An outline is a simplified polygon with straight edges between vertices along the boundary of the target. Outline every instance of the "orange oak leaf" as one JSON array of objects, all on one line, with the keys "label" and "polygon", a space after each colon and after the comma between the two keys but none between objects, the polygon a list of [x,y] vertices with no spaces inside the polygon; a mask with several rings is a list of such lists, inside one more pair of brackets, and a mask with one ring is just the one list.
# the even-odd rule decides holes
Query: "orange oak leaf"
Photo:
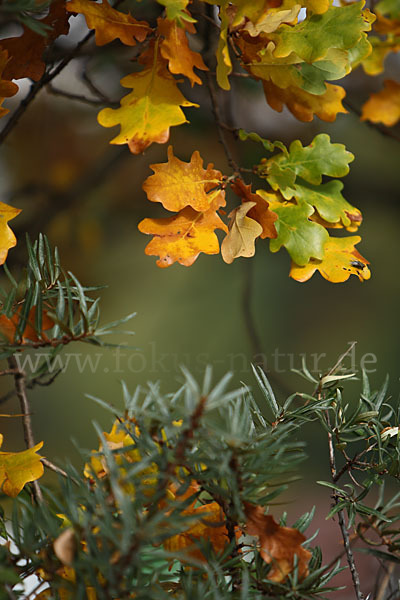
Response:
[{"label": "orange oak leaf", "polygon": [[204,562],[206,559],[201,549],[201,542],[210,542],[216,554],[222,552],[225,547],[229,542],[228,532],[225,523],[225,516],[221,508],[217,502],[212,502],[196,507],[192,503],[188,509],[182,511],[182,515],[193,516],[193,524],[186,530],[168,539],[164,542],[164,549],[170,552],[185,552],[187,556],[193,559]]},{"label": "orange oak leaf", "polygon": [[219,242],[214,229],[221,229],[227,233],[227,228],[218,215],[214,206],[205,212],[198,212],[189,207],[187,207],[171,218],[151,219],[147,218],[140,222],[138,227],[141,232],[154,236],[145,249],[145,254],[160,256],[156,264],[163,269],[177,262],[185,266],[191,266],[202,252],[206,254],[219,254]]},{"label": "orange oak leaf", "polygon": [[69,30],[69,25],[68,20],[70,16],[67,12],[65,6],[65,1],[61,0],[55,0],[51,5],[48,15],[39,22],[50,27],[44,36],[25,27],[22,35],[18,37],[9,38],[1,40],[0,44],[2,48],[8,51],[10,58],[3,75],[8,79],[19,79],[27,77],[37,82],[43,76],[45,69],[45,64],[43,61],[43,54],[46,48],[57,38],[61,35],[67,34]]},{"label": "orange oak leaf", "polygon": [[145,63],[151,65],[140,72],[130,74],[121,80],[121,86],[134,89],[120,100],[121,107],[116,109],[106,108],[100,111],[98,115],[98,122],[105,127],[121,126],[120,134],[112,140],[110,144],[128,144],[130,151],[134,154],[139,154],[154,142],[162,144],[168,141],[170,127],[179,125],[188,122],[180,106],[199,106],[185,99],[177,86],[177,82],[169,72],[163,59],[157,54],[151,62],[146,59]]},{"label": "orange oak leaf", "polygon": [[192,86],[196,83],[200,85],[203,83],[200,78],[193,70],[195,67],[201,70],[208,70],[200,54],[191,50],[188,43],[185,28],[190,33],[196,33],[194,24],[186,22],[184,28],[179,25],[176,20],[163,19],[159,18],[157,22],[159,34],[165,38],[161,41],[160,50],[161,54],[168,62],[169,71],[174,74],[181,74],[189,78]]},{"label": "orange oak leaf", "polygon": [[145,180],[143,188],[151,202],[160,202],[167,210],[178,211],[190,205],[195,211],[204,212],[209,210],[212,205],[218,208],[225,205],[225,192],[218,187],[222,181],[222,173],[214,169],[212,163],[208,164],[207,169],[203,169],[203,160],[197,150],[193,152],[190,162],[184,162],[174,156],[172,145],[168,149],[168,162],[149,165],[155,173]]},{"label": "orange oak leaf", "polygon": [[263,559],[267,564],[271,564],[271,568],[268,574],[268,579],[275,582],[283,582],[293,570],[294,566],[294,557],[297,556],[298,574],[299,580],[303,579],[309,574],[308,564],[311,557],[311,552],[302,547],[302,543],[307,539],[301,532],[294,528],[280,526],[271,515],[264,514],[264,507],[247,503],[245,505],[245,513],[247,518],[246,527],[246,534],[258,536],[260,545],[260,553]]},{"label": "orange oak leaf", "polygon": [[[242,199],[242,202],[252,202],[256,204],[248,211],[247,216],[258,222],[262,227],[261,239],[277,237],[277,232],[274,224],[278,217],[276,213],[269,209],[269,205],[268,200],[251,191],[251,185],[245,185],[243,181],[237,178],[231,186],[232,190]],[[271,199],[275,198],[277,194],[271,194]]]},{"label": "orange oak leaf", "polygon": [[84,14],[88,28],[95,30],[95,37],[97,46],[102,46],[116,39],[120,39],[123,44],[130,46],[136,45],[136,41],[143,42],[152,29],[146,21],[137,21],[129,14],[121,12],[111,7],[107,0],[102,0],[101,4],[88,0],[70,0],[66,5],[67,11]]},{"label": "orange oak leaf", "polygon": [[48,341],[46,334],[44,332],[50,329],[54,326],[53,320],[48,316],[47,311],[43,311],[42,320],[42,328],[39,336],[35,326],[36,307],[32,307],[29,313],[25,328],[19,341],[15,342],[15,336],[21,313],[22,307],[21,305],[11,318],[9,318],[4,314],[0,315],[0,339],[5,338],[10,343],[26,344],[30,342]]},{"label": "orange oak leaf", "polygon": [[368,120],[374,123],[383,123],[385,126],[390,127],[396,124],[400,119],[400,83],[392,80],[386,80],[384,83],[384,89],[375,94],[372,94],[368,101],[363,106],[361,120]]},{"label": "orange oak leaf", "polygon": [[9,249],[16,245],[16,239],[14,234],[8,225],[8,221],[16,217],[21,211],[21,210],[6,204],[0,202],[0,265],[4,263],[7,257]]},{"label": "orange oak leaf", "polygon": [[[15,453],[13,452],[6,452],[0,451],[0,488],[1,492],[11,497],[16,497],[27,483],[39,479],[43,474],[44,470],[41,458],[37,453],[43,445],[42,441],[35,446],[24,451]],[[3,435],[0,433],[0,448],[3,442]]]},{"label": "orange oak leaf", "polygon": [[268,103],[275,111],[282,112],[284,104],[296,118],[304,122],[309,122],[313,120],[314,115],[327,122],[334,122],[338,113],[345,113],[349,112],[343,106],[342,101],[346,94],[345,90],[340,86],[326,83],[326,92],[321,95],[312,94],[295,86],[289,86],[284,89],[277,86],[271,81],[263,81],[264,92]]},{"label": "orange oak leaf", "polygon": [[[8,51],[6,50],[0,50],[0,98],[2,99],[10,97],[14,95],[18,92],[18,86],[14,83],[6,79],[2,79],[4,71],[7,67],[7,63],[9,62]],[[6,108],[2,110],[7,110]]]},{"label": "orange oak leaf", "polygon": [[304,282],[310,279],[316,271],[319,271],[324,278],[333,283],[340,283],[348,280],[351,274],[356,275],[360,281],[368,280],[372,276],[368,267],[369,262],[353,247],[361,241],[361,237],[357,236],[350,237],[336,238],[329,238],[324,247],[324,255],[323,260],[311,259],[309,263],[303,266],[299,266],[292,262],[290,276],[297,281]]}]

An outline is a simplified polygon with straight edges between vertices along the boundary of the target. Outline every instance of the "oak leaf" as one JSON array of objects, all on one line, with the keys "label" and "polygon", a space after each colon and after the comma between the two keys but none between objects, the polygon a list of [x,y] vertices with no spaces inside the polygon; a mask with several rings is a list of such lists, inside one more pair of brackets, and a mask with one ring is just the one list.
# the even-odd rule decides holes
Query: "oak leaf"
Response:
[{"label": "oak leaf", "polygon": [[261,33],[272,33],[283,23],[291,23],[296,19],[301,8],[301,4],[296,4],[290,9],[276,11],[268,10],[254,24],[251,20],[245,25],[244,29],[253,37],[257,36]]},{"label": "oak leaf", "polygon": [[[140,431],[136,424],[129,421],[123,423],[115,420],[110,433],[104,432],[104,436],[107,446],[110,451],[127,449],[123,452],[114,453],[114,461],[118,468],[118,472],[120,476],[120,484],[126,493],[135,496],[135,487],[131,480],[126,480],[127,470],[127,465],[142,462],[142,454],[135,445],[134,436],[139,437]],[[94,473],[98,479],[105,478],[109,473],[110,468],[101,444],[98,452],[93,451],[89,463],[85,464],[84,475],[88,478],[92,480]],[[152,463],[137,472],[136,476],[142,487],[142,492],[147,496],[152,496],[155,490],[157,479],[158,468],[155,463]],[[131,430],[134,435],[129,435]]]},{"label": "oak leaf", "polygon": [[297,25],[292,26],[283,24],[278,30],[268,35],[275,45],[274,56],[279,58],[286,57],[293,53],[308,63],[324,58],[330,48],[346,50],[356,45],[365,32],[371,30],[371,24],[376,17],[368,11],[362,11],[362,3],[357,2],[349,5],[338,7],[332,6],[322,14],[313,14]]},{"label": "oak leaf", "polygon": [[[14,95],[18,92],[18,86],[14,83],[6,79],[3,79],[3,73],[7,66],[9,59],[7,50],[0,50],[0,105],[4,98],[10,97]],[[3,114],[7,114],[8,110],[3,107]]]},{"label": "oak leaf", "polygon": [[219,254],[219,243],[214,229],[221,229],[227,233],[227,228],[218,215],[214,207],[205,212],[197,212],[190,207],[186,207],[173,217],[157,219],[143,219],[138,226],[140,231],[154,236],[145,249],[145,254],[160,256],[156,263],[159,267],[164,268],[178,262],[185,266],[191,266],[202,252],[206,254]]},{"label": "oak leaf", "polygon": [[322,260],[311,259],[309,263],[302,266],[293,263],[291,268],[290,275],[292,278],[300,282],[304,282],[310,279],[315,272],[319,271],[324,278],[333,283],[338,283],[346,281],[352,273],[357,276],[360,281],[368,280],[371,275],[368,265],[368,261],[353,247],[361,241],[360,236],[352,236],[343,238],[329,238],[324,247],[324,256]]},{"label": "oak leaf", "polygon": [[[325,228],[319,224],[311,221],[309,218],[314,212],[314,208],[307,203],[297,204],[293,202],[278,201],[272,202],[269,194],[268,198],[272,210],[277,214],[278,218],[275,225],[278,234],[276,239],[271,239],[270,244],[270,248],[271,252],[278,252],[283,245],[286,248],[293,261],[300,265],[306,265],[312,257],[322,259],[324,255],[324,245],[327,241],[329,236]],[[264,198],[264,190],[258,190],[257,193]]]},{"label": "oak leaf", "polygon": [[182,515],[193,517],[193,523],[189,528],[182,532],[165,540],[164,545],[165,550],[171,552],[184,552],[190,558],[200,561],[205,562],[206,558],[203,553],[201,547],[201,542],[206,541],[210,543],[216,553],[221,553],[229,542],[228,532],[225,523],[225,516],[221,508],[217,502],[212,502],[196,507],[192,504],[189,508],[182,511]]},{"label": "oak leaf", "polygon": [[225,206],[225,192],[218,187],[222,181],[222,172],[213,169],[213,164],[208,164],[207,169],[203,169],[203,160],[198,151],[194,151],[189,163],[180,160],[174,155],[172,145],[168,149],[168,162],[149,165],[154,173],[145,180],[143,187],[150,201],[159,202],[169,211],[178,211],[188,206],[199,212],[204,212],[210,209],[211,205],[217,202],[218,207]]},{"label": "oak leaf", "polygon": [[6,260],[9,249],[16,245],[16,239],[14,234],[8,225],[8,221],[16,217],[21,211],[21,210],[0,202],[0,264],[3,264]]},{"label": "oak leaf", "polygon": [[[159,18],[157,22],[158,24],[158,33],[165,38],[161,43],[160,48],[160,53],[168,62],[169,71],[174,74],[181,74],[187,77],[190,81],[192,86],[196,83],[200,85],[203,83],[200,78],[193,70],[195,67],[201,70],[209,70],[204,63],[201,54],[190,49],[187,38],[185,28],[181,27],[177,22],[172,20]],[[190,23],[186,23],[186,30],[190,33],[195,33],[195,29],[194,25]]]},{"label": "oak leaf", "polygon": [[191,16],[187,10],[187,5],[189,4],[189,0],[157,0],[157,2],[165,7],[166,11],[167,18],[170,20],[175,20],[179,25],[183,26],[184,22],[188,22],[193,23],[197,21]]},{"label": "oak leaf", "polygon": [[22,36],[4,39],[0,41],[0,46],[4,49],[8,51],[10,58],[3,75],[8,79],[19,79],[27,77],[37,82],[43,75],[45,71],[45,64],[43,60],[43,54],[47,47],[57,38],[61,35],[66,35],[69,31],[69,25],[68,20],[70,16],[66,10],[65,1],[61,0],[56,0],[51,3],[48,15],[39,22],[50,27],[44,36],[24,26]]},{"label": "oak leaf", "polygon": [[256,202],[246,202],[229,213],[229,231],[227,235],[224,239],[221,246],[221,254],[223,259],[227,264],[231,264],[237,257],[252,257],[255,253],[255,239],[260,236],[263,231],[262,226],[255,220],[247,216],[248,211],[256,206]]},{"label": "oak leaf", "polygon": [[318,185],[314,185],[300,179],[294,185],[295,191],[295,197],[297,201],[306,202],[315,208],[323,220],[329,224],[339,223],[351,231],[360,226],[362,221],[362,216],[360,211],[354,207],[345,199],[341,193],[343,186],[342,182],[334,180]]},{"label": "oak leaf", "polygon": [[21,345],[43,341],[49,341],[45,333],[45,332],[54,326],[54,322],[48,315],[46,310],[43,310],[42,319],[41,331],[38,332],[35,325],[36,307],[32,307],[28,315],[25,326],[20,339],[16,340],[16,334],[23,310],[23,306],[19,306],[16,312],[10,318],[3,314],[0,315],[0,339],[4,338],[11,344],[21,344]]},{"label": "oak leaf", "polygon": [[[17,453],[0,451],[0,488],[1,492],[11,497],[16,497],[21,491],[26,483],[37,480],[43,475],[44,469],[41,458],[37,453],[43,445],[43,441],[31,448]],[[0,448],[3,442],[3,435],[0,433]]]},{"label": "oak leaf", "polygon": [[282,112],[284,104],[296,118],[304,122],[311,122],[315,114],[323,121],[331,122],[335,120],[338,113],[345,113],[349,112],[343,106],[342,101],[345,96],[345,90],[340,86],[334,85],[327,83],[325,93],[321,95],[312,94],[300,88],[289,86],[285,89],[280,88],[270,81],[263,81],[263,88],[268,103],[272,108],[278,112]]},{"label": "oak leaf", "polygon": [[260,176],[265,176],[273,189],[281,192],[285,199],[291,199],[295,194],[294,184],[298,176],[312,184],[320,185],[323,175],[338,177],[345,176],[349,171],[349,163],[354,160],[354,155],[347,151],[343,144],[331,143],[329,135],[325,134],[318,134],[308,146],[303,147],[300,141],[296,140],[291,143],[288,154],[283,152],[274,156],[259,167]]},{"label": "oak leaf", "polygon": [[216,54],[217,63],[216,74],[216,79],[219,86],[225,90],[230,90],[229,76],[233,69],[228,46],[228,38],[229,18],[227,10],[227,3],[225,2],[220,8],[220,12],[219,16],[221,21],[220,28],[220,34]]},{"label": "oak leaf", "polygon": [[144,21],[137,21],[129,14],[121,12],[111,7],[108,0],[102,0],[101,4],[88,0],[70,0],[66,5],[67,11],[78,13],[82,13],[85,17],[88,28],[95,30],[95,37],[97,46],[102,46],[118,38],[124,44],[130,46],[136,45],[136,41],[143,42],[147,36],[151,31],[149,24]]},{"label": "oak leaf", "polygon": [[372,94],[368,101],[363,106],[361,120],[368,120],[374,123],[383,123],[385,126],[390,127],[396,124],[400,119],[400,83],[392,80],[385,80],[383,89],[379,92],[375,94]]},{"label": "oak leaf", "polygon": [[112,140],[110,144],[128,144],[130,151],[134,154],[139,154],[154,142],[162,144],[169,140],[169,128],[188,122],[180,106],[199,106],[186,99],[177,87],[177,82],[167,69],[163,59],[158,57],[153,60],[152,65],[137,73],[132,73],[121,80],[121,86],[134,90],[120,100],[121,107],[116,109],[106,108],[100,111],[98,115],[98,122],[105,127],[121,126],[120,134]]},{"label": "oak leaf", "polygon": [[[264,194],[263,197],[251,191],[251,185],[245,185],[241,179],[236,179],[234,183],[231,186],[232,190],[242,199],[242,202],[251,202],[255,205],[248,211],[247,216],[256,221],[262,226],[262,231],[260,235],[261,239],[270,238],[276,238],[277,234],[276,229],[274,224],[277,219],[276,213],[269,209],[268,195]],[[271,194],[271,200],[275,200],[275,194]],[[247,136],[250,137],[252,133]]]},{"label": "oak leaf", "polygon": [[308,564],[312,555],[310,551],[306,550],[301,544],[307,539],[300,531],[294,528],[280,526],[271,515],[264,514],[264,507],[247,503],[245,506],[245,513],[247,518],[246,527],[246,533],[259,537],[260,553],[264,561],[272,566],[267,576],[269,580],[279,583],[284,581],[294,568],[294,560],[297,556],[297,569],[299,582],[309,574]]}]

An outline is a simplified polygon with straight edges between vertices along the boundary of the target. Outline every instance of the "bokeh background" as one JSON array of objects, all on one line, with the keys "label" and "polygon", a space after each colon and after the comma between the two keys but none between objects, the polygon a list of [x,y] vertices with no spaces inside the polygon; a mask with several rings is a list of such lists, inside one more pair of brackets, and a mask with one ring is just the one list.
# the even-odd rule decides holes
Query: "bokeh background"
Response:
[{"label": "bokeh background", "polygon": [[[226,92],[219,92],[223,115],[237,126],[274,140],[310,142],[317,133],[328,132],[334,142],[343,143],[356,157],[345,180],[344,197],[363,212],[361,253],[371,261],[372,278],[363,284],[354,277],[344,284],[330,284],[317,274],[307,283],[298,283],[288,277],[290,261],[285,249],[271,255],[267,241],[259,240],[254,259],[238,259],[228,267],[219,256],[200,256],[192,267],[157,268],[154,258],[143,254],[149,238],[138,232],[137,223],[146,216],[167,216],[163,209],[147,201],[140,185],[151,172],[149,164],[166,161],[167,145],[153,145],[142,155],[132,156],[126,148],[108,145],[117,132],[99,127],[95,118],[100,107],[89,105],[44,90],[26,112],[0,151],[1,200],[24,210],[11,224],[19,243],[10,253],[7,265],[18,272],[25,259],[25,231],[33,238],[42,230],[59,248],[63,265],[87,285],[103,285],[101,305],[104,323],[136,310],[137,314],[128,328],[135,330],[135,337],[115,336],[112,340],[130,344],[118,358],[113,350],[102,350],[78,343],[64,352],[78,354],[81,366],[89,354],[92,364],[80,370],[74,357],[52,386],[31,391],[36,439],[45,441],[44,453],[56,462],[67,459],[78,465],[82,462],[77,447],[91,448],[98,445],[91,421],[95,420],[108,430],[111,416],[85,396],[91,394],[114,406],[122,406],[121,379],[132,389],[149,381],[160,381],[162,391],[175,391],[182,379],[180,365],[184,365],[200,380],[206,364],[213,365],[215,382],[228,371],[233,371],[232,386],[246,385],[256,388],[250,365],[256,352],[249,337],[243,309],[243,296],[250,291],[252,315],[273,386],[279,399],[295,391],[311,391],[312,387],[290,371],[301,366],[302,355],[311,370],[323,372],[356,340],[352,363],[344,363],[359,372],[363,356],[373,385],[378,387],[389,373],[391,397],[399,399],[399,255],[399,143],[385,131],[359,121],[358,111],[372,92],[380,89],[384,78],[396,78],[399,72],[399,59],[390,56],[384,76],[366,77],[360,68],[342,83],[347,88],[348,114],[338,116],[336,123],[299,123],[285,109],[281,115],[269,109],[259,83],[233,77],[231,103]],[[116,43],[100,49],[91,44],[54,82],[55,88],[91,97],[81,78],[84,68],[108,97],[117,102],[125,93],[118,80],[132,70],[130,51]],[[190,124],[171,129],[170,141],[178,158],[189,160],[194,149],[227,175],[230,171],[217,137],[205,86],[193,89],[183,84],[184,95],[202,106],[185,111]],[[303,479],[286,497],[292,504],[291,522],[314,500],[318,489],[312,482],[327,475],[328,458],[323,434],[314,427],[308,427],[309,457]],[[239,164],[250,167],[264,155],[258,144],[237,142],[231,137],[232,150]],[[9,450],[22,450],[21,424],[15,419],[2,419],[1,426]],[[60,50],[77,42],[86,32],[84,20],[76,17],[70,38],[58,40]],[[13,111],[30,85],[22,80],[20,94],[4,104]],[[361,392],[359,382],[347,384],[349,401]],[[15,399],[0,406],[3,413],[18,412]],[[2,394],[12,384],[1,378]],[[145,2],[138,7],[146,13]],[[329,505],[327,497],[321,514]]]}]

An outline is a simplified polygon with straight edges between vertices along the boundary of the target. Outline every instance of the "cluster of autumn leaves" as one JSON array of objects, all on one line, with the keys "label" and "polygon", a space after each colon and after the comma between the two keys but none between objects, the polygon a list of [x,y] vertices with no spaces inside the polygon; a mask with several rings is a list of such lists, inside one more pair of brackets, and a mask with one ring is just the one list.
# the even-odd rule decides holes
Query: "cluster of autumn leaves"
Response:
[{"label": "cluster of autumn leaves", "polygon": [[[99,47],[119,39],[124,46],[135,47],[135,70],[121,80],[121,85],[132,90],[120,100],[120,108],[103,108],[98,115],[98,122],[105,127],[121,126],[119,134],[111,140],[111,144],[127,144],[134,155],[140,153],[153,143],[166,143],[169,138],[170,128],[188,122],[183,108],[199,106],[182,95],[177,77],[186,77],[192,87],[203,83],[201,73],[207,72],[208,85],[213,85],[213,77],[222,90],[231,90],[230,78],[237,70],[262,83],[267,102],[278,112],[285,106],[301,121],[311,121],[315,115],[326,121],[334,121],[338,113],[346,112],[342,103],[345,93],[344,88],[328,82],[341,79],[360,64],[369,75],[382,73],[386,56],[400,49],[400,6],[398,0],[379,0],[372,12],[364,8],[364,1],[344,2],[337,6],[330,0],[234,0],[205,0],[197,4],[194,17],[191,0],[158,0],[162,14],[151,24],[111,6],[107,0],[54,0],[41,24],[46,27],[46,36],[25,27],[21,36],[0,40],[0,96],[2,101],[18,92],[18,86],[12,81],[27,77],[38,82],[45,74],[45,52],[59,36],[68,34],[71,15],[82,14]],[[144,219],[139,226],[140,231],[154,236],[145,253],[159,256],[157,264],[164,267],[177,262],[190,266],[200,253],[213,254],[220,252],[215,230],[226,232],[221,248],[223,260],[229,264],[237,257],[251,257],[255,250],[254,243],[257,238],[269,238],[272,253],[284,245],[292,258],[291,277],[304,282],[316,271],[332,282],[346,281],[351,273],[363,280],[370,276],[367,263],[354,248],[360,237],[332,238],[326,229],[342,227],[353,233],[361,222],[361,214],[341,197],[341,184],[336,181],[321,185],[321,175],[342,176],[345,172],[311,174],[307,179],[302,166],[291,163],[283,170],[297,181],[280,183],[274,174],[278,164],[282,165],[288,152],[284,146],[264,141],[269,150],[281,149],[282,154],[266,161],[266,167],[255,165],[254,172],[267,180],[272,189],[260,190],[254,194],[238,172],[224,177],[210,165],[204,170],[197,150],[186,166],[169,152],[168,164],[155,166],[155,174],[146,180],[144,188],[150,200],[160,202],[176,215],[167,219]],[[388,79],[383,90],[369,98],[362,110],[362,118],[392,126],[400,119],[400,83]],[[215,73],[210,71],[212,47],[203,49],[204,55],[192,49],[191,39],[196,44],[197,28],[200,32],[198,44],[205,44],[204,26],[212,27],[212,36],[216,36]],[[224,193],[229,184],[242,203],[230,212],[228,224],[223,221]],[[8,248],[16,243],[2,218],[2,254],[5,259]],[[318,143],[319,152],[329,152],[322,160],[328,163],[332,145]],[[6,218],[12,218],[11,210],[3,204],[0,208]],[[164,193],[156,188],[167,180],[169,186]],[[178,174],[177,182],[172,183],[174,168]],[[9,111],[1,107],[0,117]]]},{"label": "cluster of autumn leaves", "polygon": [[[178,466],[173,481],[167,484],[165,501],[160,503],[160,510],[164,510],[166,520],[165,527],[168,528],[168,513],[173,505],[182,504],[182,514],[186,520],[181,532],[166,538],[163,544],[166,551],[180,558],[186,565],[206,561],[201,544],[207,541],[218,555],[231,543],[227,527],[227,518],[220,505],[209,497],[195,480],[187,481],[189,474]],[[235,527],[235,538],[241,553],[253,552],[255,541],[263,560],[269,565],[268,580],[278,583],[284,581],[297,563],[298,576],[300,580],[308,575],[308,564],[312,554],[302,546],[306,538],[298,529],[278,525],[271,515],[265,514],[264,507],[246,502],[243,506],[246,522]],[[43,466],[38,452],[42,446],[42,442],[30,449],[19,453],[0,453],[0,485],[3,493],[16,498],[26,483],[39,479],[43,473]],[[117,465],[121,487],[125,493],[135,497],[135,484],[127,477],[127,466],[141,462],[143,458],[134,443],[130,431],[133,426],[135,436],[141,435],[137,425],[130,419],[115,422],[110,433],[104,432],[104,439]],[[76,535],[65,519],[65,528],[53,544],[53,549],[62,566],[58,569],[58,575],[69,582],[75,582],[75,574],[72,565],[78,550]],[[109,474],[108,460],[101,444],[98,452],[94,450],[84,473],[91,485],[101,480],[107,481]],[[153,463],[147,464],[135,476],[150,504],[159,481],[158,467]],[[71,598],[68,586],[57,590],[62,598]],[[51,597],[51,587],[40,593],[37,598]],[[88,597],[97,598],[94,589],[87,587]],[[38,575],[46,581],[50,579],[42,568]],[[79,541],[82,550],[86,551],[85,539]],[[174,426],[179,428],[183,422],[175,420]]]},{"label": "cluster of autumn leaves", "polygon": [[[360,211],[349,204],[341,194],[342,182],[333,179],[326,183],[321,182],[323,176],[337,177],[345,175],[353,155],[345,150],[343,145],[331,143],[328,134],[319,134],[307,148],[298,141],[292,143],[288,150],[281,142],[270,144],[270,150],[278,148],[279,152],[255,167],[258,176],[270,183],[270,190],[259,189],[256,193],[238,177],[226,178],[210,164],[204,170],[202,159],[196,150],[188,163],[175,157],[171,146],[168,150],[168,162],[151,165],[154,174],[147,178],[143,185],[149,201],[161,203],[166,210],[177,212],[173,217],[157,219],[144,219],[139,225],[139,231],[154,236],[146,248],[146,254],[159,256],[157,263],[160,267],[168,267],[176,261],[186,266],[192,265],[200,253],[215,254],[219,252],[219,243],[215,230],[220,229],[226,233],[221,245],[222,259],[229,264],[239,257],[250,257],[254,255],[256,238],[270,239],[270,250],[275,253],[284,245],[292,260],[291,276],[298,281],[307,281],[317,270],[330,282],[343,282],[353,273],[361,280],[371,277],[366,261],[354,247],[362,239],[358,236],[330,237],[327,228],[344,228],[350,232],[356,232],[362,220]],[[228,227],[220,217],[226,204],[225,188],[229,185],[242,203],[230,213]],[[255,136],[242,131],[242,138]]]},{"label": "cluster of autumn leaves", "polygon": [[[171,511],[182,505],[182,531],[164,539],[163,548],[173,557],[177,557],[186,566],[205,563],[204,544],[209,544],[217,555],[222,554],[232,543],[228,529],[227,518],[222,507],[205,492],[197,481],[191,479],[185,468],[177,466],[173,477],[166,483],[164,499],[158,500],[158,509],[164,515],[165,521],[160,520],[160,527],[168,531],[168,519]],[[297,529],[279,525],[271,515],[266,514],[263,506],[244,502],[243,509],[245,523],[235,526],[234,536],[238,551],[244,556],[253,551],[256,545],[263,560],[269,565],[268,581],[282,583],[296,566],[299,580],[307,576],[311,552],[302,546],[307,538]],[[130,465],[140,464],[143,457],[133,441],[132,428],[135,437],[141,434],[134,420],[115,421],[110,433],[104,432],[104,439],[118,469],[119,484],[124,492],[134,498],[137,488],[127,474]],[[53,544],[53,550],[62,565],[58,570],[58,575],[67,582],[75,582],[73,563],[79,551],[86,551],[85,539],[78,540],[74,531],[68,524],[68,520],[64,519],[65,528]],[[148,500],[144,507],[145,512],[150,508],[154,495],[160,484],[160,479],[157,464],[147,463],[142,470],[136,470],[136,486],[140,486],[141,492]],[[85,475],[93,487],[100,481],[107,482],[110,472],[110,466],[101,444],[98,452],[94,451],[85,469]],[[61,597],[70,598],[71,591],[61,586],[57,590]],[[89,598],[96,598],[95,589],[88,584],[86,591]],[[51,597],[51,587],[40,593],[37,598]],[[118,502],[110,489],[110,502],[114,501],[118,511]],[[38,575],[52,584],[45,572],[41,570]],[[173,421],[174,427],[181,427],[182,421]],[[162,443],[169,443],[164,434]]]}]

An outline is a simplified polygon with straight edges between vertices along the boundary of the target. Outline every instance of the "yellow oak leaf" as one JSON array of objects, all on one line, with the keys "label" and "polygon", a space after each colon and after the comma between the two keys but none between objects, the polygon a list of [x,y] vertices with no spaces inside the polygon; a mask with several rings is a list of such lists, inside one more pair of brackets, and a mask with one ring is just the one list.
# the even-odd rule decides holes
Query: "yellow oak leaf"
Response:
[{"label": "yellow oak leaf", "polygon": [[[168,61],[168,67],[170,72],[174,74],[182,74],[190,79],[192,87],[196,83],[202,85],[201,79],[193,70],[195,67],[201,70],[209,70],[204,63],[201,54],[190,49],[185,29],[175,21],[158,18],[158,33],[165,38],[161,43],[160,48],[161,55]],[[190,33],[195,33],[195,26],[191,23],[186,23],[186,30]]]},{"label": "yellow oak leaf", "polygon": [[324,278],[333,283],[340,283],[346,281],[353,274],[357,276],[360,281],[368,280],[371,275],[368,266],[369,262],[353,247],[361,241],[361,237],[357,236],[351,236],[352,237],[334,238],[330,237],[324,246],[324,256],[322,260],[312,259],[305,266],[299,266],[292,262],[290,274],[292,278],[300,282],[304,282],[310,279],[316,271],[319,271]]},{"label": "yellow oak leaf", "polygon": [[[251,185],[245,185],[243,181],[237,178],[231,186],[232,190],[242,199],[242,202],[251,202],[255,204],[248,212],[247,216],[256,221],[261,225],[262,229],[260,236],[262,239],[269,238],[277,238],[277,232],[274,224],[278,217],[276,213],[269,209],[268,194],[266,193],[263,197],[251,191]],[[270,194],[272,200],[276,198],[276,193]]]},{"label": "yellow oak leaf", "polygon": [[225,192],[218,187],[222,181],[222,172],[213,169],[213,164],[208,164],[207,169],[203,169],[203,160],[198,151],[193,152],[191,159],[189,163],[182,161],[174,156],[172,145],[168,149],[168,162],[155,164],[150,166],[154,173],[145,180],[143,187],[150,201],[159,202],[169,211],[178,211],[188,206],[199,212],[206,212],[217,199],[218,207],[225,206]]},{"label": "yellow oak leaf", "polygon": [[368,120],[374,123],[383,123],[385,126],[390,127],[396,124],[400,118],[400,83],[392,80],[385,80],[384,85],[384,89],[375,94],[372,94],[368,101],[363,106],[361,120]]},{"label": "yellow oak leaf", "polygon": [[220,9],[220,17],[221,21],[220,30],[220,35],[216,54],[217,62],[216,77],[218,85],[225,90],[230,90],[229,76],[232,71],[232,63],[229,52],[228,43],[228,35],[229,19],[226,2]]},{"label": "yellow oak leaf", "polygon": [[16,217],[21,211],[21,210],[6,204],[0,202],[0,264],[3,264],[6,260],[9,249],[16,245],[16,239],[14,234],[8,225],[8,221]]},{"label": "yellow oak leaf", "polygon": [[71,0],[65,5],[68,11],[84,14],[88,28],[95,30],[96,45],[100,46],[104,45],[116,39],[120,39],[123,44],[130,46],[136,45],[136,41],[143,42],[147,36],[151,31],[149,24],[144,21],[137,21],[129,14],[121,12],[111,7],[107,0],[102,0],[101,4],[88,0]]},{"label": "yellow oak leaf", "polygon": [[112,140],[110,144],[127,144],[133,154],[139,154],[154,142],[162,144],[169,140],[169,128],[188,122],[180,106],[198,106],[185,98],[178,88],[176,80],[169,72],[163,60],[158,55],[151,65],[140,72],[126,76],[121,81],[121,86],[134,89],[120,100],[121,107],[116,109],[106,108],[100,111],[98,115],[98,122],[105,127],[112,127],[119,124],[121,128],[120,134]]},{"label": "yellow oak leaf", "polygon": [[138,227],[141,232],[154,236],[145,249],[145,254],[160,256],[156,263],[161,268],[170,267],[175,261],[185,266],[191,266],[202,252],[206,254],[219,254],[219,242],[214,229],[221,229],[227,233],[227,228],[216,212],[214,207],[205,212],[198,212],[189,207],[187,207],[171,218],[151,219],[147,218],[141,221]]},{"label": "yellow oak leaf", "polygon": [[296,4],[290,9],[276,11],[268,10],[263,16],[259,18],[255,24],[251,21],[247,22],[244,28],[252,37],[258,36],[261,33],[272,33],[283,23],[291,23],[296,19],[301,8],[301,4]]},{"label": "yellow oak leaf", "polygon": [[[16,497],[21,491],[26,483],[37,480],[43,475],[44,469],[41,458],[37,453],[43,445],[43,441],[31,448],[21,452],[6,452],[0,451],[0,488],[1,492],[11,497]],[[0,448],[3,442],[3,435],[0,433]]]},{"label": "yellow oak leaf", "polygon": [[256,206],[256,202],[244,202],[242,205],[234,209],[229,215],[229,231],[227,235],[224,239],[221,246],[221,254],[223,259],[227,264],[231,264],[237,257],[252,257],[255,253],[255,239],[260,236],[263,231],[262,226],[255,220],[246,216],[249,210]]},{"label": "yellow oak leaf", "polygon": [[285,581],[294,568],[294,560],[297,556],[297,570],[299,582],[309,574],[308,564],[311,558],[312,554],[302,546],[306,539],[304,535],[298,530],[294,528],[280,526],[274,519],[273,516],[264,514],[264,507],[247,503],[245,505],[245,512],[247,519],[245,532],[250,535],[258,536],[259,540],[261,557],[266,563],[272,565],[267,575],[267,579],[279,583]]},{"label": "yellow oak leaf", "polygon": [[282,112],[284,104],[296,118],[304,122],[309,122],[313,120],[314,114],[322,120],[329,122],[334,121],[338,113],[345,113],[349,112],[343,106],[342,101],[346,93],[344,89],[340,86],[326,83],[326,92],[321,95],[312,94],[295,86],[289,86],[284,89],[277,86],[271,81],[263,81],[263,88],[268,103],[275,111]]}]

